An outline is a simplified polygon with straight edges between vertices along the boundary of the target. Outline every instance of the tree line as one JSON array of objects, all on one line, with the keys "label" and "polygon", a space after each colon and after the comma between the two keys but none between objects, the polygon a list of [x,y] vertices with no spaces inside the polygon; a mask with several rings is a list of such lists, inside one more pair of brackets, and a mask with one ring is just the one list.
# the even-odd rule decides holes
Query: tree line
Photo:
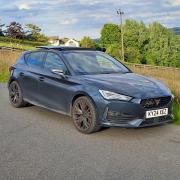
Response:
[{"label": "tree line", "polygon": [[[125,20],[123,27],[124,41],[125,57],[125,61],[130,63],[149,64],[154,65],[180,67],[180,35],[177,35],[171,30],[161,24],[157,22],[153,22],[147,26],[142,22],[137,21],[132,19]],[[121,48],[121,27],[116,24],[104,24],[101,30],[101,35],[100,39],[98,43],[94,41],[89,37],[85,37],[80,41],[81,46],[93,48],[102,49],[107,53],[116,58],[120,60],[122,59]]]},{"label": "tree line", "polygon": [[[125,62],[144,64],[158,65],[163,66],[167,66],[180,67],[180,35],[177,35],[171,30],[156,21],[148,25],[146,25],[142,22],[137,21],[132,19],[127,19],[123,25],[123,26],[125,57]],[[80,42],[81,47],[94,48],[104,51],[117,59],[122,60],[121,45],[121,27],[116,24],[108,23],[103,26],[101,30],[101,38],[97,41],[92,40],[90,37],[84,37]],[[34,24],[27,24],[23,27],[20,23],[16,22],[12,22],[7,25],[0,23],[0,41],[9,41],[9,39],[14,40],[23,40],[23,42],[30,40],[26,43],[30,42],[35,43],[39,42],[46,43],[48,42],[48,38],[43,34],[41,28]]]},{"label": "tree line", "polygon": [[0,24],[0,36],[14,39],[27,40],[41,42],[47,42],[48,40],[48,39],[45,35],[41,33],[41,28],[34,24],[27,24],[23,27],[20,23],[13,21],[15,22],[10,22],[10,25]]}]

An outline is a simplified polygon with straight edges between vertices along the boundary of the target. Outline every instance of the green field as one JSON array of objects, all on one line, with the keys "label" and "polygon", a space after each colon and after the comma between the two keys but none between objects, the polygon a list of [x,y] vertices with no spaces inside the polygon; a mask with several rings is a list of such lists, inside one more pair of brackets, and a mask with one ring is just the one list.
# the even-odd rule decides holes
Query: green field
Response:
[{"label": "green field", "polygon": [[2,42],[0,42],[0,46],[2,46],[7,47],[20,49],[25,50],[30,50],[35,49],[35,47],[30,45],[20,45],[16,43]]}]

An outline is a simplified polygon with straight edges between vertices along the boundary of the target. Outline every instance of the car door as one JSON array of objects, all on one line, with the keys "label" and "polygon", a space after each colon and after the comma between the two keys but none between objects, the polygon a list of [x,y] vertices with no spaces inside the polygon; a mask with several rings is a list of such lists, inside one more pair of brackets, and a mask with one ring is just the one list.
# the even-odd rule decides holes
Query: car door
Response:
[{"label": "car door", "polygon": [[44,79],[39,84],[39,89],[40,93],[39,100],[42,105],[52,109],[66,113],[68,112],[68,109],[70,106],[68,98],[69,97],[71,96],[71,86],[68,79],[68,74],[66,77],[56,74],[52,73],[52,69],[63,69],[66,75],[67,73],[67,68],[63,61],[59,55],[53,52],[48,52],[45,60],[43,72]]},{"label": "car door", "polygon": [[29,53],[25,55],[25,60],[27,64],[26,69],[25,67],[24,71],[20,72],[20,77],[19,79],[20,83],[23,93],[24,98],[28,100],[29,101],[33,102],[37,102],[38,100],[38,83],[41,79],[40,78],[42,72],[43,64],[44,57],[46,52],[42,51],[35,51],[30,53]]}]

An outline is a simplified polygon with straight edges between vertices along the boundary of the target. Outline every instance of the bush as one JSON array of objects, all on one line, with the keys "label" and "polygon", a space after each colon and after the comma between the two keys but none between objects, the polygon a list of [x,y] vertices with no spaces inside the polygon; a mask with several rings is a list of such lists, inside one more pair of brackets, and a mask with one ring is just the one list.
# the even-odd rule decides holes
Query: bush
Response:
[{"label": "bush", "polygon": [[120,45],[116,43],[117,44],[113,44],[109,45],[107,49],[106,48],[106,53],[117,59],[122,60],[121,47]]},{"label": "bush", "polygon": [[127,58],[127,62],[134,63],[136,63],[140,64],[141,63],[143,59],[143,55],[141,55],[141,54],[137,48],[133,47],[128,47],[127,49],[126,47],[125,55]]},{"label": "bush", "polygon": [[176,124],[180,125],[180,103],[176,102],[174,102],[173,107],[174,120]]},{"label": "bush", "polygon": [[84,38],[80,41],[80,45],[81,47],[90,48],[94,48],[95,49],[97,47],[96,42],[89,37],[85,37],[87,36],[83,37]]}]

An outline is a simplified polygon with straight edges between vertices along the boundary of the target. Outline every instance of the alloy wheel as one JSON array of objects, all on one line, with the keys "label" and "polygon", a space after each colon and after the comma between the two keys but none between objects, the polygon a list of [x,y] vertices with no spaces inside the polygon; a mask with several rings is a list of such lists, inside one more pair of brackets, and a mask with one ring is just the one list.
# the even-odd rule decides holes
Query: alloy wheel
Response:
[{"label": "alloy wheel", "polygon": [[93,114],[93,110],[89,101],[87,100],[89,99],[84,98],[80,98],[76,101],[75,102],[73,108],[73,118],[75,126],[81,131],[86,131],[91,128],[93,124],[93,120],[94,116]]},{"label": "alloy wheel", "polygon": [[17,84],[18,83],[11,83],[9,90],[10,99],[13,104],[18,104],[20,99],[20,95],[19,88]]}]

